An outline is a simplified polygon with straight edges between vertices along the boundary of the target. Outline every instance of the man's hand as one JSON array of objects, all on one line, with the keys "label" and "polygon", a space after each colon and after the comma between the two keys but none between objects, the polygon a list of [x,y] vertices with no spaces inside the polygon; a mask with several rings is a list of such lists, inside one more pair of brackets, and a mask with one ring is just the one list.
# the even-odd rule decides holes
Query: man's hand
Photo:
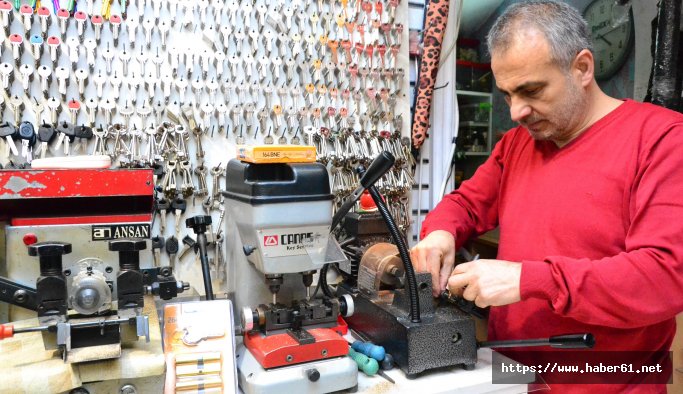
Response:
[{"label": "man's hand", "polygon": [[431,233],[411,249],[410,253],[412,262],[416,272],[430,272],[432,276],[433,288],[433,294],[435,298],[445,289],[449,277],[453,269],[455,258],[455,240],[452,234],[443,230],[438,230]]},{"label": "man's hand", "polygon": [[520,301],[520,291],[521,263],[512,262],[501,260],[477,260],[457,265],[448,281],[448,289],[452,294],[459,295],[468,300],[474,301],[477,306],[481,307],[506,305]]}]

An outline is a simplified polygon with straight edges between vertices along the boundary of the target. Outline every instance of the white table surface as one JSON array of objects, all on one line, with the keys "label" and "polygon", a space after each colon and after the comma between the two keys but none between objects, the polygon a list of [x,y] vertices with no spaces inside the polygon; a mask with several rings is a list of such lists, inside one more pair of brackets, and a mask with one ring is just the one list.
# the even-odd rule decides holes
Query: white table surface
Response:
[{"label": "white table surface", "polygon": [[385,393],[415,393],[419,394],[436,393],[509,393],[514,394],[527,392],[527,384],[492,384],[492,349],[479,349],[477,353],[478,360],[474,370],[468,372],[461,367],[444,368],[434,371],[428,371],[411,380],[407,379],[404,373],[398,367],[384,372],[397,383],[393,384],[379,375],[368,376],[359,371],[358,380],[358,392],[378,394]]}]

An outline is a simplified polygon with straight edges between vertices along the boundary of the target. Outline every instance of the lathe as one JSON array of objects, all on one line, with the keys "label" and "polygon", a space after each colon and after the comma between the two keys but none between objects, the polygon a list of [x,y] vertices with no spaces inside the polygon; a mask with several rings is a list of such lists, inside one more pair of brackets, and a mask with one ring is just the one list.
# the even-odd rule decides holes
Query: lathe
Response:
[{"label": "lathe", "polygon": [[142,314],[144,294],[153,294],[169,300],[190,287],[187,283],[176,281],[169,267],[141,268],[140,256],[147,248],[152,216],[152,172],[147,170],[51,170],[47,171],[0,171],[0,217],[5,222],[1,229],[7,240],[7,252],[0,281],[0,301],[37,312],[38,326],[16,329],[9,325],[2,326],[3,337],[26,332],[42,331],[45,349],[58,348],[64,360],[73,363],[120,357],[122,343],[138,340],[141,336],[149,339],[148,317]]}]

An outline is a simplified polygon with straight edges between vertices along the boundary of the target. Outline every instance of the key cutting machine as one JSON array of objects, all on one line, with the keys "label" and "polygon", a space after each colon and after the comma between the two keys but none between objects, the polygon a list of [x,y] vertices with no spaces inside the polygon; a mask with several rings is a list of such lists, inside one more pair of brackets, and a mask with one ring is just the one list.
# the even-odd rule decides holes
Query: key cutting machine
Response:
[{"label": "key cutting machine", "polygon": [[[438,302],[432,299],[432,282],[430,273],[416,273],[413,268],[404,236],[398,229],[374,182],[394,164],[394,157],[385,151],[375,159],[366,172],[361,168],[360,187],[353,193],[336,213],[333,219],[333,229],[343,216],[352,221],[345,226],[346,245],[361,244],[364,251],[359,261],[359,247],[349,250],[355,272],[347,273],[345,282],[338,288],[338,293],[352,295],[356,313],[347,319],[349,326],[364,338],[384,347],[408,377],[414,377],[423,372],[444,367],[461,366],[469,370],[475,367],[478,347],[536,346],[547,346],[567,348],[583,348],[592,347],[594,340],[590,334],[577,334],[537,340],[503,341],[492,343],[477,343],[473,316],[482,316],[472,302],[445,293]],[[364,190],[369,192],[378,209],[395,244],[380,242],[368,247],[366,234],[380,234],[376,221],[368,219],[358,220],[357,215],[348,214],[349,210]]]},{"label": "key cutting machine", "polygon": [[[141,336],[149,336],[148,318],[142,312],[144,294],[153,294],[167,300],[189,288],[188,284],[176,281],[169,267],[144,269],[140,267],[141,256],[147,249],[152,214],[153,186],[151,170],[59,170],[23,171],[0,171],[0,220],[4,221],[2,242],[6,243],[0,263],[0,301],[36,311],[39,323],[36,327],[13,329],[10,325],[0,326],[0,338],[23,332],[42,331],[46,349],[59,348],[65,361],[78,362],[120,357],[121,343],[136,340]],[[151,254],[145,254],[142,261],[151,261]]]},{"label": "key cutting machine", "polygon": [[[327,170],[323,165],[316,163],[284,163],[258,164],[231,160],[227,165],[225,198],[239,234],[239,243],[234,270],[236,287],[234,295],[237,307],[241,309],[244,334],[243,344],[238,348],[237,359],[240,387],[247,393],[283,392],[310,393],[332,392],[357,386],[357,365],[347,356],[349,343],[338,333],[346,328],[340,317],[353,314],[353,304],[350,296],[316,298],[311,296],[312,276],[327,263],[344,260],[343,252],[329,233],[332,213],[332,201]],[[228,223],[227,232],[233,227]]]}]

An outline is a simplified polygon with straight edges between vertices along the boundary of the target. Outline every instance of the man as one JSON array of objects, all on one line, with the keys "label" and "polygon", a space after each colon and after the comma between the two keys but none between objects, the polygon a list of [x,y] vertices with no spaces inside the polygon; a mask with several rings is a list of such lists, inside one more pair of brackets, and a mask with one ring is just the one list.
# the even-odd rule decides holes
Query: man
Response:
[{"label": "man", "polygon": [[[445,198],[425,219],[422,240],[410,252],[417,270],[432,272],[435,295],[447,288],[482,307],[492,306],[489,319],[489,339],[517,339],[546,337],[559,334],[590,332],[596,337],[596,350],[669,350],[675,331],[675,317],[683,308],[683,115],[648,104],[611,98],[601,91],[594,78],[594,61],[587,24],[576,10],[560,2],[541,1],[513,4],[496,22],[487,37],[497,88],[505,95],[512,119],[520,124],[506,133],[488,159],[466,183]],[[499,226],[500,242],[497,260],[479,260],[454,266],[455,252],[467,239]]]}]

